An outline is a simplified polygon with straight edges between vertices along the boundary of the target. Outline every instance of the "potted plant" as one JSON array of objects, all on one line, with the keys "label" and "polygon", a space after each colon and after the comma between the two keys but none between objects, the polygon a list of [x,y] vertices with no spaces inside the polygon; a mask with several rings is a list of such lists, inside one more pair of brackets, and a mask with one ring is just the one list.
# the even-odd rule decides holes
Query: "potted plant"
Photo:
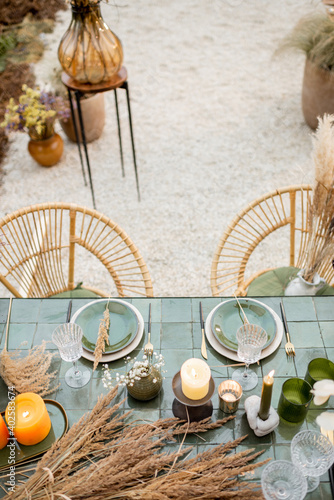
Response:
[{"label": "potted plant", "polygon": [[[98,139],[101,135],[103,131],[105,123],[105,113],[104,92],[96,93],[83,94],[80,98],[80,104],[83,122],[84,126],[86,143],[92,142]],[[61,80],[62,69],[58,69],[54,68],[50,78],[51,83],[56,95],[61,96],[70,108],[70,105],[65,87]],[[65,118],[59,117],[59,122],[65,134],[71,142],[76,142],[76,136],[72,116],[70,113],[70,116]],[[79,122],[76,100],[72,98],[72,103],[77,125]],[[82,128],[78,127],[79,140],[82,142],[81,129]]]},{"label": "potted plant", "polygon": [[1,127],[5,127],[7,131],[12,131],[27,132],[30,138],[28,145],[28,150],[32,157],[42,166],[51,166],[55,164],[60,160],[63,150],[63,139],[55,132],[54,127],[56,119],[60,117],[69,117],[69,111],[62,98],[54,96],[50,93],[36,89],[32,89],[25,84],[21,87],[23,92],[17,103],[12,97],[9,101]]},{"label": "potted plant", "polygon": [[317,12],[306,16],[301,19],[290,34],[284,39],[280,50],[288,49],[292,49],[300,51],[304,53],[306,57],[303,80],[302,93],[302,110],[306,122],[314,131],[317,127],[318,123],[318,117],[322,116],[326,113],[330,114],[334,113],[334,18],[333,14],[334,10],[334,0],[322,0],[328,9],[327,13],[323,12]]},{"label": "potted plant", "polygon": [[[161,367],[164,366],[165,362],[162,354],[154,352],[152,360],[144,354],[142,360],[133,359],[129,356],[125,359],[125,363],[128,364],[127,370],[125,374],[116,373],[116,383],[120,386],[126,386],[129,394],[135,399],[143,401],[147,401],[157,396],[162,387],[162,382]],[[104,387],[111,389],[114,385],[112,374],[107,364],[103,368],[104,371],[102,380]]]}]

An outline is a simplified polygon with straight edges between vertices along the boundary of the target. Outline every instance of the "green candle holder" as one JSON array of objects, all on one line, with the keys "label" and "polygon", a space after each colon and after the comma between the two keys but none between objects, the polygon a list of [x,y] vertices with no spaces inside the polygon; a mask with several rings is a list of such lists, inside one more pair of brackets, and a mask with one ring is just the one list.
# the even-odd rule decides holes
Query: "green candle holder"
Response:
[{"label": "green candle holder", "polygon": [[303,422],[306,416],[308,409],[313,398],[311,391],[312,387],[307,381],[299,378],[292,378],[287,380],[283,383],[280,398],[278,405],[278,413],[281,418],[289,422],[295,423],[299,423]]},{"label": "green candle holder", "polygon": [[305,376],[305,380],[313,387],[314,383],[321,380],[327,379],[334,380],[334,363],[326,358],[316,358],[309,362],[306,372]]}]

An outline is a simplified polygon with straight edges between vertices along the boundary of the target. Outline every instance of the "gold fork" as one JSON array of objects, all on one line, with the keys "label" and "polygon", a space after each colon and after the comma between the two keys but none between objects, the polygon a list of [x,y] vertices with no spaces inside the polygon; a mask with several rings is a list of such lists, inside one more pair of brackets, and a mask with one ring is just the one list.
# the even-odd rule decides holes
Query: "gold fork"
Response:
[{"label": "gold fork", "polygon": [[153,345],[150,340],[151,336],[151,302],[149,305],[149,310],[148,329],[148,341],[145,345],[144,348],[144,352],[148,357],[152,357],[153,353]]},{"label": "gold fork", "polygon": [[284,329],[286,334],[287,342],[285,345],[285,350],[287,355],[290,356],[295,356],[295,350],[294,346],[291,342],[289,332],[288,330],[286,317],[284,307],[281,301],[280,305],[281,313],[283,321]]}]

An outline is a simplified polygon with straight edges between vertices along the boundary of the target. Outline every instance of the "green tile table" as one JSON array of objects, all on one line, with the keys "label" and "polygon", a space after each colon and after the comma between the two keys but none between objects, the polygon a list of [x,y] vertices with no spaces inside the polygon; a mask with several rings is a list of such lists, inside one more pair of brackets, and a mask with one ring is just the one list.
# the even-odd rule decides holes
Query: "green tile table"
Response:
[{"label": "green tile table", "polygon": [[[326,357],[334,361],[334,297],[284,297],[283,300],[291,336],[296,349],[296,358],[287,358],[284,350],[285,338],[274,353],[260,362],[260,366],[253,365],[259,376],[259,384],[255,389],[244,394],[235,418],[220,429],[208,432],[205,436],[206,442],[195,436],[186,437],[186,443],[194,445],[194,452],[199,452],[205,448],[248,434],[240,449],[253,448],[264,451],[263,458],[282,459],[290,460],[290,443],[293,436],[302,429],[319,429],[315,421],[316,416],[326,409],[333,409],[334,397],[319,409],[312,404],[306,420],[300,425],[281,423],[275,431],[262,438],[256,437],[248,425],[244,409],[244,399],[253,394],[261,395],[262,379],[271,369],[276,369],[272,403],[276,409],[283,382],[288,378],[296,376],[304,378],[308,362],[317,357]],[[147,325],[149,303],[152,303],[152,331],[151,340],[156,350],[164,355],[166,372],[162,391],[155,399],[148,402],[138,402],[129,396],[123,404],[123,411],[133,408],[136,419],[154,420],[171,416],[174,396],[171,385],[172,379],[185,360],[192,357],[201,358],[201,334],[198,302],[202,301],[204,317],[218,304],[228,298],[142,298],[128,299],[141,313]],[[13,299],[9,331],[8,350],[19,347],[25,350],[41,343],[43,339],[50,341],[53,330],[59,324],[65,322],[69,299]],[[99,395],[108,391],[103,387],[101,366],[95,371],[89,384],[82,389],[72,389],[66,385],[63,376],[70,364],[58,360],[60,388],[52,397],[62,404],[68,415],[70,425],[77,421],[86,410],[92,409]],[[230,378],[234,368],[214,368],[218,365],[232,363],[228,359],[214,351],[207,342],[208,352],[208,363],[212,368],[212,374],[217,387],[222,380]],[[306,499],[329,500],[331,496],[328,472],[321,477],[320,487],[312,494],[307,495]],[[4,347],[5,329],[9,299],[0,299],[0,348]],[[261,297],[259,300],[271,307],[280,316],[280,297]],[[8,402],[6,385],[0,379],[0,409],[4,410]],[[217,389],[213,398],[213,419],[221,418],[225,415],[219,409]],[[93,299],[73,299],[72,315],[77,310]],[[118,360],[109,365],[120,373],[125,372],[124,360]],[[256,469],[248,479],[258,480],[261,476],[261,469]],[[144,337],[132,356],[139,354],[147,339]],[[91,368],[92,363],[82,358],[79,362]],[[125,393],[124,388],[117,399],[122,400]],[[50,350],[56,347],[50,342]]]}]

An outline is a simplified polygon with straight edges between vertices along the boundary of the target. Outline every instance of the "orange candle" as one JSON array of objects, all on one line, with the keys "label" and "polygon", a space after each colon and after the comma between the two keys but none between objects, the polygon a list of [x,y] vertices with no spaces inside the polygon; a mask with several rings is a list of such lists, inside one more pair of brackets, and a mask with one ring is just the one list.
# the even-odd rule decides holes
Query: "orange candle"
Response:
[{"label": "orange candle", "polygon": [[2,449],[7,445],[9,436],[9,432],[2,416],[1,414],[0,416],[0,449]]},{"label": "orange candle", "polygon": [[[25,445],[33,445],[42,441],[48,434],[51,428],[51,421],[44,402],[40,396],[34,393],[26,393],[16,396],[14,401],[15,407],[15,421],[13,427],[14,435],[19,443]],[[5,416],[8,423],[9,404],[6,409]]]}]

